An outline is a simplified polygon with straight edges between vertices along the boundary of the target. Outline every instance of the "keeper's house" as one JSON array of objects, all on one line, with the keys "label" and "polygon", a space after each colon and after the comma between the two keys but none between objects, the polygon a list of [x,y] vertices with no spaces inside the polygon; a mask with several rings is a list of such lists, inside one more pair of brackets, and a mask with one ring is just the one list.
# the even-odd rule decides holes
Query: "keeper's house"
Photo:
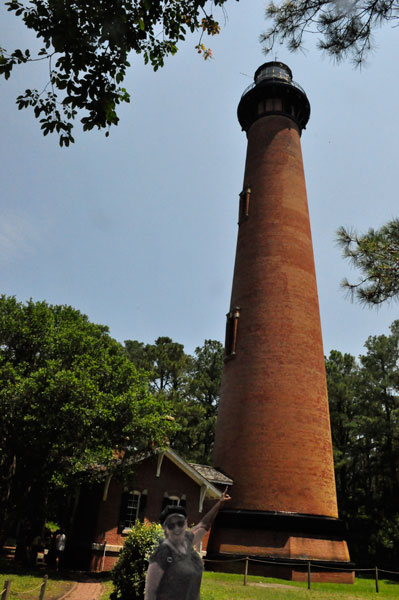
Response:
[{"label": "keeper's house", "polygon": [[[66,564],[78,569],[96,571],[109,571],[117,561],[125,539],[136,520],[143,521],[158,522],[161,510],[168,504],[184,506],[187,512],[189,526],[195,525],[221,495],[226,486],[231,486],[233,481],[210,466],[189,463],[176,454],[171,448],[157,454],[144,458],[135,464],[133,476],[129,484],[124,486],[109,475],[104,483],[82,488],[76,503],[75,513],[68,537],[65,560]],[[205,553],[208,539],[206,535],[199,550]]]}]

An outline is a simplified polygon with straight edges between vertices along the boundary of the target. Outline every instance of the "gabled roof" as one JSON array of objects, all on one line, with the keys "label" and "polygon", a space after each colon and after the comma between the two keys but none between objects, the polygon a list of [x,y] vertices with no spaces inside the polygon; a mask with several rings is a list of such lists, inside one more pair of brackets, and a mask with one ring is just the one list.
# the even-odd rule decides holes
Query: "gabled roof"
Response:
[{"label": "gabled roof", "polygon": [[177,466],[188,476],[200,486],[205,489],[205,495],[211,498],[217,499],[221,497],[222,492],[214,486],[212,482],[205,477],[189,463],[187,462],[175,452],[170,447],[158,454],[158,463],[157,476],[159,476],[164,455]]},{"label": "gabled roof", "polygon": [[224,485],[228,486],[233,484],[233,480],[228,477],[214,468],[208,465],[202,465],[193,463],[189,463],[192,468],[193,468],[207,480],[212,483]]},{"label": "gabled roof", "polygon": [[205,498],[219,499],[223,492],[217,488],[212,484],[217,483],[226,485],[230,485],[234,482],[211,467],[200,465],[191,464],[187,462],[175,452],[170,447],[158,453],[158,458],[157,471],[156,475],[159,477],[163,460],[165,456],[170,460],[188,476],[200,486],[199,512],[202,512]]},{"label": "gabled roof", "polygon": [[[206,497],[214,499],[218,499],[222,496],[222,492],[212,484],[227,485],[232,485],[233,481],[229,478],[212,467],[205,465],[200,465],[187,462],[169,447],[164,450],[160,449],[154,453],[157,458],[156,478],[160,476],[163,461],[165,456],[197,484],[201,488],[200,492],[199,511],[202,512],[203,507],[203,503]],[[129,462],[137,464],[150,457],[152,453],[144,453],[137,457],[130,458]],[[107,499],[109,485],[113,474],[109,472],[104,485],[103,501]]]}]

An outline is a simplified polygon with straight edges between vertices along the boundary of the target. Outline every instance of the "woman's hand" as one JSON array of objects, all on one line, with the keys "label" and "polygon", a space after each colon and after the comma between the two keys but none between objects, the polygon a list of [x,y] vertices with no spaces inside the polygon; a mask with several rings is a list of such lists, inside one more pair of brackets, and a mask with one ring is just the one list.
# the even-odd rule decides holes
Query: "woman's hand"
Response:
[{"label": "woman's hand", "polygon": [[228,491],[228,487],[227,485],[222,495],[219,500],[219,502],[223,504],[226,502],[231,500],[231,498],[229,494],[227,493]]}]

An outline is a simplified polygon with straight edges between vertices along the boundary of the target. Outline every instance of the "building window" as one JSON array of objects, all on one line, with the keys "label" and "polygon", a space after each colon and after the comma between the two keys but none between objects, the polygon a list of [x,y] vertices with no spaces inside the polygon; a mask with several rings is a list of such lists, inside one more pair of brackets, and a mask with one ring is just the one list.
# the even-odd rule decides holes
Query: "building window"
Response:
[{"label": "building window", "polygon": [[176,496],[170,496],[168,499],[168,504],[171,505],[179,506],[180,502],[180,498],[179,498]]},{"label": "building window", "polygon": [[241,224],[242,221],[247,219],[249,214],[249,210],[251,190],[250,186],[246,185],[243,189],[239,196],[239,215],[238,224]]},{"label": "building window", "polygon": [[119,525],[118,530],[121,533],[132,528],[137,520],[141,522],[144,521],[145,511],[147,499],[147,490],[139,491],[136,490],[132,491],[127,491],[122,494]]},{"label": "building window", "polygon": [[184,494],[180,496],[174,495],[169,495],[168,492],[165,492],[162,504],[162,510],[169,505],[186,507],[186,495]]},{"label": "building window", "polygon": [[258,116],[260,116],[269,113],[275,113],[286,112],[287,114],[291,114],[291,108],[289,105],[287,111],[287,104],[283,102],[281,98],[268,98],[259,102],[257,108],[257,112]]},{"label": "building window", "polygon": [[133,526],[138,518],[138,516],[140,505],[141,493],[134,491],[129,494],[126,510],[125,517],[125,527],[129,528]]},{"label": "building window", "polygon": [[238,326],[238,322],[240,314],[240,307],[236,307],[226,315],[227,319],[226,324],[225,349],[225,360],[232,358],[236,355],[236,349]]},{"label": "building window", "polygon": [[264,108],[266,113],[271,112],[276,112],[274,111],[281,112],[282,110],[282,102],[281,98],[267,98],[265,101]]}]

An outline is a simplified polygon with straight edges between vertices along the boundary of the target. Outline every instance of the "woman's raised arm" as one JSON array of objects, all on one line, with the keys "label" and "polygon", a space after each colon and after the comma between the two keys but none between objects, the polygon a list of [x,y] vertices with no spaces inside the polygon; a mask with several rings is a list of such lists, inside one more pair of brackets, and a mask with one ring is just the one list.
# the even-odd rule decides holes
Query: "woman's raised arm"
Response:
[{"label": "woman's raised arm", "polygon": [[225,502],[230,501],[231,499],[227,492],[228,488],[226,487],[221,497],[202,519],[199,523],[192,528],[191,531],[194,534],[193,545],[197,544],[202,540],[206,533],[210,530],[212,523],[221,507],[223,506]]}]

